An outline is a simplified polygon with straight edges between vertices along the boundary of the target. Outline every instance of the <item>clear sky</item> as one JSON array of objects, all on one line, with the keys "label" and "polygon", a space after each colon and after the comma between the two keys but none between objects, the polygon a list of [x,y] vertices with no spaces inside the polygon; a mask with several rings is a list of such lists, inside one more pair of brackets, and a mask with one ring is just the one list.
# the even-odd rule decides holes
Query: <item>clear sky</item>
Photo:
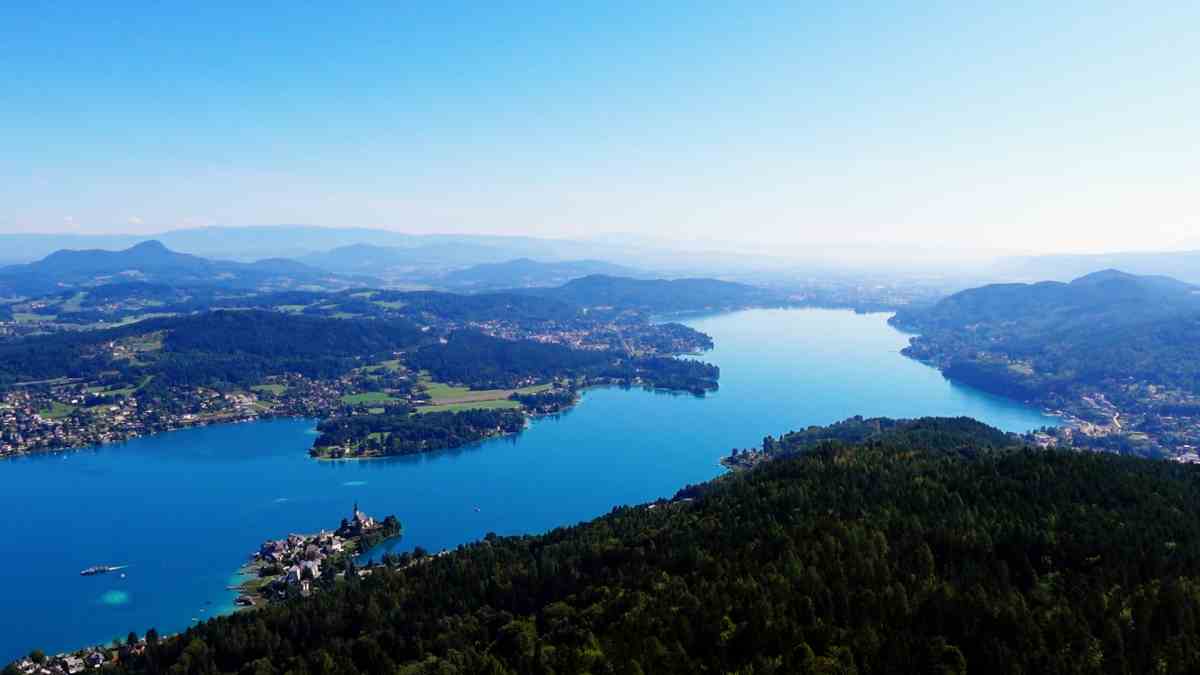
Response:
[{"label": "clear sky", "polygon": [[1089,251],[1200,246],[1200,3],[1014,2],[605,2],[332,3],[6,2],[0,11],[0,231],[150,232],[186,226],[288,223],[375,226],[414,232],[469,232],[581,237],[617,232],[774,244],[932,242],[954,247]]}]

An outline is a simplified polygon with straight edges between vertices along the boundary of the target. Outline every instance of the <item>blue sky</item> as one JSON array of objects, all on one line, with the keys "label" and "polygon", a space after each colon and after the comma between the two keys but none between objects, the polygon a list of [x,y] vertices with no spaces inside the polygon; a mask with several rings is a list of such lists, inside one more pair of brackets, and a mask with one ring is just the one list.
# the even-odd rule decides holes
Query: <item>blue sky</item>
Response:
[{"label": "blue sky", "polygon": [[1067,1],[1052,3],[697,3],[691,2],[357,3],[333,12],[326,3],[193,3],[5,3],[0,10],[0,204],[2,231],[156,231],[183,226],[288,223],[376,226],[416,232],[481,232],[580,237],[619,232],[776,246],[923,240],[946,245],[1038,250],[1200,247],[1200,52],[1193,43],[1200,21],[1197,3],[1145,4]]}]

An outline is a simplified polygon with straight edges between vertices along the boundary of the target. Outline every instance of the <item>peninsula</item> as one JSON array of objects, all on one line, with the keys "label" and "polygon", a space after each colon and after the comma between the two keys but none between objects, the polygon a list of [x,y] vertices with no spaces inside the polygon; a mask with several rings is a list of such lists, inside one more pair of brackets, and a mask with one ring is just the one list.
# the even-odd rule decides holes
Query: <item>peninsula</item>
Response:
[{"label": "peninsula", "polygon": [[356,574],[353,557],[386,540],[402,535],[402,526],[396,517],[390,515],[382,520],[377,520],[361,511],[355,502],[350,516],[343,519],[338,527],[331,532],[323,530],[314,534],[289,534],[286,538],[265,541],[238,573],[248,579],[238,586],[240,593],[234,603],[241,608],[252,607],[265,603],[282,601],[297,595],[307,597],[317,590],[328,587],[347,574]]},{"label": "peninsula", "polygon": [[1200,316],[1200,287],[1165,277],[1134,275],[1107,269],[1066,283],[998,284],[963,291],[927,308],[914,308],[896,313],[891,324],[917,334],[903,353],[940,369],[947,378],[1007,397],[1033,403],[1064,418],[1066,425],[1040,431],[1037,442],[1196,462],[1200,462]]}]

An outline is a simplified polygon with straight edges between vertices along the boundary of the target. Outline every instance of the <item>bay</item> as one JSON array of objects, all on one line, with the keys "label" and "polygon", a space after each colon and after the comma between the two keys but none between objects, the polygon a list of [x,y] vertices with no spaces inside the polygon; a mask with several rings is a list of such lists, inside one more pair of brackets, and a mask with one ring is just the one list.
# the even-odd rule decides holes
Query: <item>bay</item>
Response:
[{"label": "bay", "polygon": [[[232,574],[263,539],[333,527],[357,504],[375,517],[394,513],[404,524],[405,536],[374,551],[450,548],[486,535],[536,533],[601,515],[617,505],[647,502],[722,473],[717,460],[731,449],[757,445],[764,436],[853,416],[968,415],[1006,430],[1024,431],[1058,421],[1030,407],[949,382],[935,370],[899,355],[908,338],[886,324],[886,315],[809,309],[805,310],[754,310],[690,319],[685,322],[713,336],[717,348],[700,357],[721,366],[721,389],[705,397],[615,388],[588,390],[577,408],[562,415],[535,420],[524,433],[461,449],[395,459],[332,462],[311,460],[305,453],[313,439],[313,420],[276,420],[184,430],[94,449],[21,458],[0,463],[0,553],[5,564],[3,606],[7,629],[0,632],[0,662],[15,658],[36,647],[52,652],[98,643],[152,627],[171,633],[232,608]],[[81,578],[79,570],[94,564],[129,565],[118,573]]]}]

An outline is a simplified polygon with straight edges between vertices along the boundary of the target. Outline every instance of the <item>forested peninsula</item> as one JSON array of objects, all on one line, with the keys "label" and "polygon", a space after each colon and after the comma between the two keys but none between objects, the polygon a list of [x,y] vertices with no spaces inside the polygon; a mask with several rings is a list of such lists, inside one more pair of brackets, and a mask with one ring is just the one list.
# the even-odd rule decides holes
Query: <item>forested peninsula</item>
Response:
[{"label": "forested peninsula", "polygon": [[1112,269],[1083,276],[1069,283],[995,284],[956,293],[931,306],[901,309],[892,319],[892,325],[917,334],[903,353],[939,368],[948,378],[1007,397],[1034,403],[1063,417],[1068,424],[1043,432],[1048,441],[1062,445],[1200,462],[1200,298],[1200,287],[1166,277],[1131,275]]}]

